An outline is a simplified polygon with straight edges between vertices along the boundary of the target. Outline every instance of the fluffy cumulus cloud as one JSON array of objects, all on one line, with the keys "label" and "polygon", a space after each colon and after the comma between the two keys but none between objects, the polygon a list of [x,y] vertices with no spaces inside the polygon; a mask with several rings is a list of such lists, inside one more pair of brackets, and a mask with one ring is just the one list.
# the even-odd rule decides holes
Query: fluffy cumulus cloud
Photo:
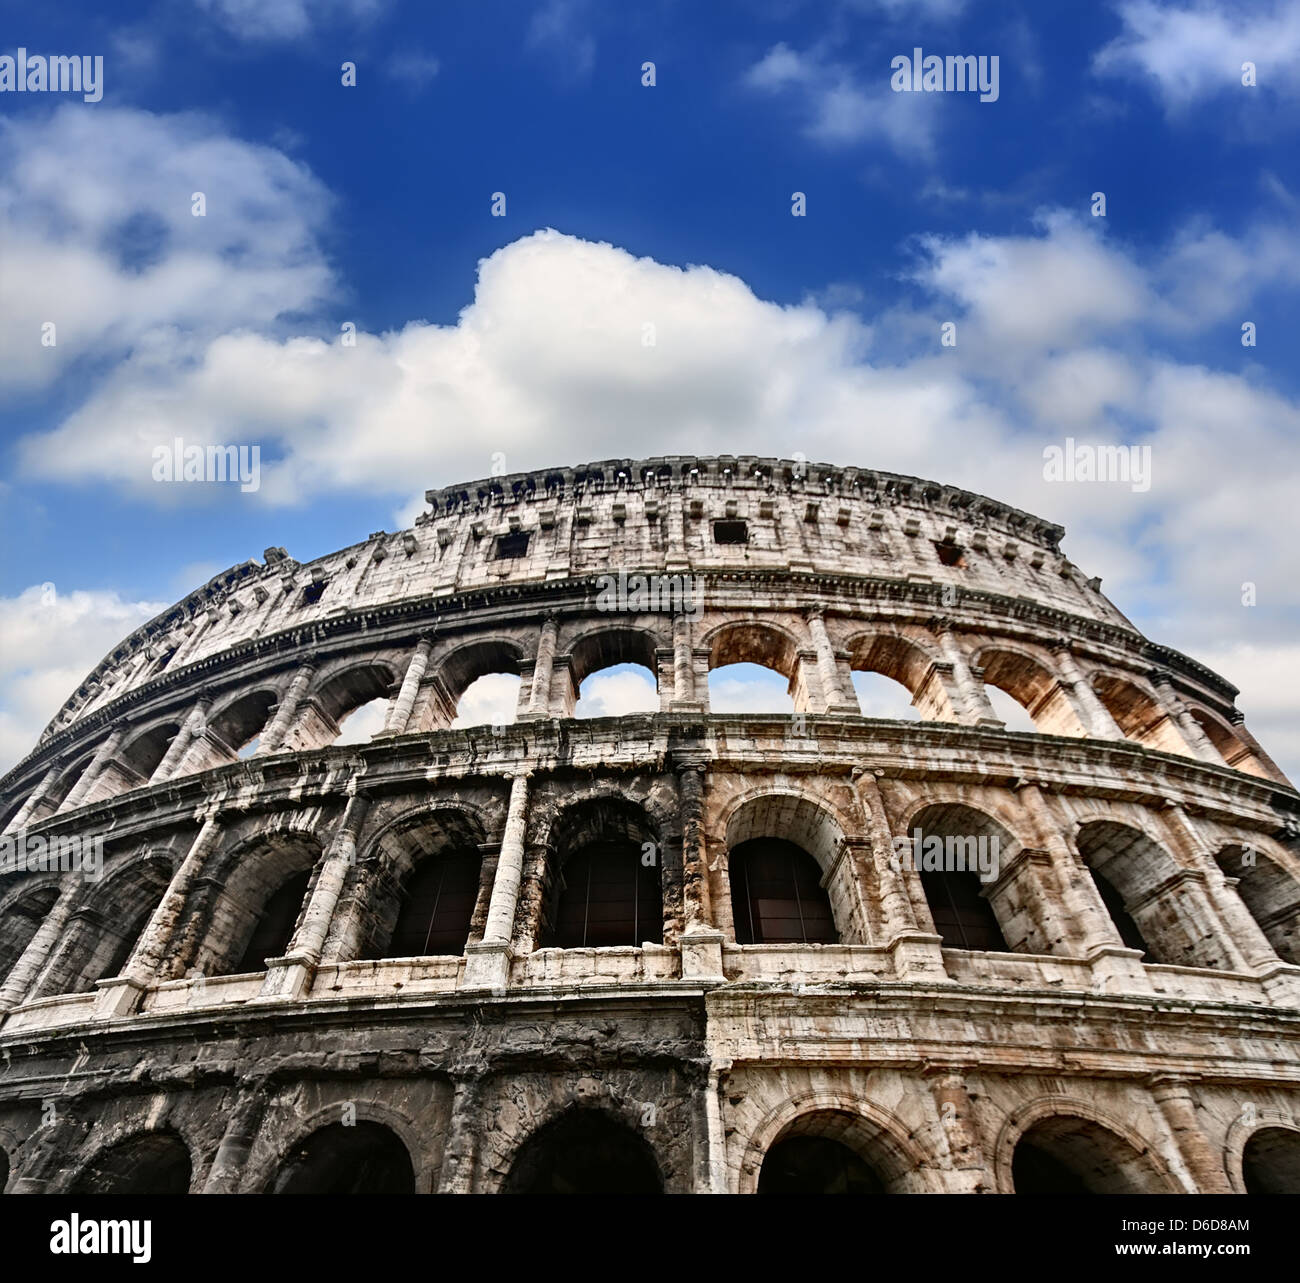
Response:
[{"label": "fluffy cumulus cloud", "polygon": [[0,599],[0,770],[28,753],[51,717],[96,664],[126,635],[165,609],[165,603],[125,600],[112,591],[84,591],[60,592],[56,584],[32,585],[14,597]]},{"label": "fluffy cumulus cloud", "polygon": [[[788,307],[758,298],[742,280],[705,266],[673,266],[549,230],[504,245],[480,263],[472,299],[452,325],[420,322],[343,343],[332,320],[295,324],[330,281],[314,220],[325,199],[311,175],[276,153],[221,140],[202,122],[120,113],[119,125],[139,160],[139,191],[89,179],[78,203],[48,174],[40,139],[8,126],[3,143],[18,162],[3,198],[7,222],[25,237],[16,267],[18,312],[0,308],[0,326],[28,326],[41,312],[40,265],[95,290],[95,305],[68,304],[73,348],[56,359],[104,362],[79,406],[21,444],[20,463],[28,480],[113,482],[145,499],[161,498],[149,478],[152,451],[184,425],[186,441],[262,446],[261,504],[299,504],[344,491],[390,497],[412,519],[423,487],[486,475],[497,453],[511,470],[635,453],[751,452],[864,464],[963,484],[1062,522],[1070,532],[1067,550],[1150,636],[1177,647],[1229,656],[1225,674],[1244,688],[1243,706],[1256,717],[1268,708],[1268,674],[1298,660],[1290,551],[1299,541],[1300,407],[1251,368],[1230,336],[1214,366],[1177,358],[1178,347],[1224,319],[1222,292],[1240,307],[1258,291],[1300,280],[1300,239],[1292,229],[1260,222],[1236,234],[1192,223],[1160,250],[1139,255],[1088,221],[1050,212],[1022,235],[925,238],[911,245],[911,300],[869,317],[808,302]],[[1150,447],[1150,485],[1055,483],[1044,479],[1043,448],[1071,436],[1080,444]],[[48,124],[51,157],[89,156],[95,126],[56,115]],[[123,254],[123,221],[154,217],[167,229],[160,248]],[[190,219],[187,202],[203,175],[234,226]],[[495,720],[511,695],[487,692],[475,720]],[[626,681],[594,694],[613,710],[635,694]],[[31,357],[3,366],[0,379],[19,386]],[[943,323],[956,323],[957,347],[938,344]],[[99,656],[93,655],[61,684],[60,698]],[[203,309],[193,307],[194,281],[205,281]],[[1254,584],[1257,606],[1242,605],[1243,584]],[[1213,265],[1215,288],[1207,288],[1197,265]],[[182,215],[171,214],[172,188],[181,190]],[[115,622],[100,652],[128,628]],[[142,157],[162,155],[160,178]]]},{"label": "fluffy cumulus cloud", "polygon": [[240,39],[261,43],[298,39],[308,35],[314,28],[339,21],[362,22],[371,20],[385,8],[387,0],[195,0],[198,7],[228,32]]},{"label": "fluffy cumulus cloud", "polygon": [[[1244,4],[1236,0],[1200,0],[1192,3],[1163,0],[1125,0],[1117,6],[1123,25],[1122,33],[1095,55],[1094,68],[1101,74],[1143,76],[1152,82],[1167,109],[1178,113],[1198,101],[1233,92],[1271,91],[1291,96],[1300,91],[1300,9],[1290,0],[1271,0]],[[1253,90],[1242,86],[1243,63],[1254,63],[1258,81]]]}]

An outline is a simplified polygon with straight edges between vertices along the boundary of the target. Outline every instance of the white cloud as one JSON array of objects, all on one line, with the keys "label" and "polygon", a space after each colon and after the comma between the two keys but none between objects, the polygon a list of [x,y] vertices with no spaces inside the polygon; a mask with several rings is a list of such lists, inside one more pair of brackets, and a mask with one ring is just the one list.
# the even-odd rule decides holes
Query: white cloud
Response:
[{"label": "white cloud", "polygon": [[385,9],[387,0],[196,0],[197,5],[234,36],[253,42],[276,42],[302,38],[319,26],[338,21],[364,22],[372,19]]},{"label": "white cloud", "polygon": [[584,683],[576,709],[577,716],[585,718],[623,716],[634,713],[659,711],[659,697],[653,676],[646,669],[629,665],[618,665],[594,674]]},{"label": "white cloud", "polygon": [[814,52],[799,52],[780,42],[746,72],[744,83],[751,89],[792,102],[806,136],[823,145],[840,146],[873,141],[882,142],[904,156],[928,155],[932,148],[936,113],[936,95],[893,92],[889,85],[889,63],[883,63],[874,80],[866,80],[846,66]]},{"label": "white cloud", "polygon": [[483,725],[507,725],[515,722],[521,681],[518,676],[496,673],[483,676],[475,680],[461,696],[457,715],[452,724],[456,728]]},{"label": "white cloud", "polygon": [[384,69],[388,76],[404,86],[410,92],[417,93],[432,81],[440,70],[440,60],[436,57],[413,50],[405,50],[392,56],[387,62]]},{"label": "white cloud", "polygon": [[123,637],[162,611],[167,603],[125,600],[114,591],[60,591],[57,585],[32,585],[15,597],[0,598],[0,681],[4,693],[0,705],[0,771],[33,749],[42,730],[64,701]]},{"label": "white cloud", "polygon": [[[1126,0],[1118,6],[1124,26],[1122,33],[1095,55],[1093,68],[1104,75],[1136,72],[1152,79],[1168,111],[1178,112],[1203,99],[1229,93],[1253,94],[1271,90],[1294,94],[1300,87],[1300,9],[1290,0],[1252,6],[1235,3],[1158,3],[1153,0]],[[1256,65],[1258,84],[1254,89],[1242,86],[1242,64],[1249,61]]]}]

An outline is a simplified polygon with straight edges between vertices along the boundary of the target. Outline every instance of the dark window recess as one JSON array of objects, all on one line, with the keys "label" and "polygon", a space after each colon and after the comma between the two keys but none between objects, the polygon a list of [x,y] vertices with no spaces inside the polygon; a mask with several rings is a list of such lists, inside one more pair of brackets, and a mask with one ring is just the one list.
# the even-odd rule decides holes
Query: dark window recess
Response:
[{"label": "dark window recess", "polygon": [[964,549],[953,543],[937,542],[934,545],[939,561],[945,566],[962,568],[965,564],[964,557]]},{"label": "dark window recess", "polygon": [[475,852],[431,856],[413,874],[405,889],[405,897],[385,957],[418,957],[463,954],[480,882],[480,858]]},{"label": "dark window recess", "polygon": [[1152,961],[1151,951],[1135,921],[1127,910],[1123,898],[1115,887],[1102,875],[1095,870],[1090,870],[1091,874],[1104,905],[1124,944],[1128,948],[1141,951],[1144,961]]},{"label": "dark window recess", "polygon": [[119,976],[133,954],[135,946],[153,914],[151,909],[141,915],[128,929],[120,939],[99,978],[104,979]]},{"label": "dark window recess", "polygon": [[884,1185],[873,1169],[853,1151],[839,1142],[822,1137],[794,1136],[778,1142],[766,1153],[760,1173],[758,1189],[759,1194],[885,1194]]},{"label": "dark window recess", "polygon": [[1062,1194],[1085,1195],[1092,1193],[1085,1181],[1068,1165],[1052,1153],[1022,1139],[1017,1145],[1013,1155],[1012,1168],[1013,1183],[1016,1194]]},{"label": "dark window recess", "polygon": [[936,929],[941,936],[943,947],[985,951],[1009,951],[990,904],[981,893],[981,883],[977,874],[970,872],[922,870],[920,876]]},{"label": "dark window recess", "polygon": [[235,974],[243,974],[265,970],[267,958],[283,956],[291,941],[296,923],[310,880],[310,869],[291,877],[268,899]]},{"label": "dark window recess", "polygon": [[527,554],[531,532],[519,531],[498,536],[496,546],[496,559],[515,559],[525,557]]},{"label": "dark window recess", "polygon": [[780,839],[758,838],[738,844],[729,855],[734,924],[738,944],[784,943],[835,943],[838,938],[829,901],[821,884],[821,871],[815,860],[797,844]]},{"label": "dark window recess", "polygon": [[304,590],[302,599],[304,605],[309,605],[317,603],[320,600],[327,585],[328,581],[323,581],[319,583],[312,583]]},{"label": "dark window recess", "polygon": [[635,843],[603,842],[590,845],[575,854],[565,864],[551,945],[560,948],[638,946],[645,942],[661,943],[663,918],[658,869],[643,865],[641,847]]},{"label": "dark window recess", "polygon": [[747,522],[743,520],[720,520],[713,523],[714,543],[721,544],[742,545],[747,544]]}]

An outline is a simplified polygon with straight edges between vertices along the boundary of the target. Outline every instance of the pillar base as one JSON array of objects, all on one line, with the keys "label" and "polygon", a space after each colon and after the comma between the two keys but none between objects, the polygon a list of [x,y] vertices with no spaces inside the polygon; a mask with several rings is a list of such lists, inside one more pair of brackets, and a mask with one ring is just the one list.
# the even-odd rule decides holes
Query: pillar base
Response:
[{"label": "pillar base", "polygon": [[679,936],[682,966],[682,978],[711,983],[726,983],[723,968],[723,946],[725,938],[722,932],[710,927],[698,925],[689,928]]},{"label": "pillar base", "polygon": [[465,969],[459,986],[460,990],[489,990],[495,993],[503,993],[508,986],[510,967],[514,955],[509,943],[467,943]]},{"label": "pillar base", "polygon": [[136,1013],[148,987],[145,983],[127,975],[96,981],[97,993],[91,1019],[100,1020],[128,1017]]},{"label": "pillar base", "polygon": [[1300,1008],[1300,966],[1280,962],[1261,969],[1258,975],[1266,993],[1274,1004],[1289,1007]]},{"label": "pillar base", "polygon": [[318,961],[305,954],[296,954],[268,960],[268,971],[259,994],[252,1002],[261,1002],[299,999],[307,996],[315,976]]},{"label": "pillar base", "polygon": [[885,946],[891,956],[896,976],[899,980],[924,981],[944,981],[948,979],[942,960],[942,939],[941,935],[918,931],[907,931],[897,935]]},{"label": "pillar base", "polygon": [[1142,954],[1139,950],[1128,949],[1117,945],[1103,945],[1087,953],[1086,957],[1091,969],[1095,989],[1102,993],[1118,993],[1123,992],[1145,994],[1152,992],[1152,987],[1141,962]]}]

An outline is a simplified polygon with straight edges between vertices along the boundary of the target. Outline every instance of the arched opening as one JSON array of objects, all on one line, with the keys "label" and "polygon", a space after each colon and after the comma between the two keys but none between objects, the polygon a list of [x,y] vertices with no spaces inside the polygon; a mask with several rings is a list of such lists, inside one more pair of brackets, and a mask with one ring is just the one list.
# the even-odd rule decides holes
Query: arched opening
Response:
[{"label": "arched opening", "polygon": [[1213,716],[1202,709],[1190,708],[1190,713],[1225,763],[1234,769],[1263,778],[1272,779],[1272,774],[1251,748],[1230,729]]},{"label": "arched opening", "polygon": [[886,1192],[883,1183],[874,1171],[854,1150],[837,1141],[815,1136],[790,1136],[774,1145],[765,1156],[759,1179],[758,1194],[882,1194]]},{"label": "arched opening", "polygon": [[728,821],[726,833],[729,900],[734,936],[738,944],[810,944],[865,940],[868,934],[849,859],[839,860],[845,834],[829,811],[808,798],[781,791],[755,796],[738,808]]},{"label": "arched opening", "polygon": [[522,679],[516,675],[493,673],[475,679],[466,689],[456,707],[456,715],[451,724],[453,728],[483,725],[510,725],[516,721]]},{"label": "arched opening", "polygon": [[937,679],[932,658],[923,648],[899,636],[886,633],[868,635],[854,639],[849,646],[853,684],[864,716],[894,719],[952,721],[954,714],[941,681]]},{"label": "arched opening", "polygon": [[208,926],[193,962],[193,971],[212,976],[255,973],[266,969],[266,959],[285,955],[304,905],[311,873],[321,854],[320,842],[307,835],[289,831],[264,835],[253,844],[227,853],[223,886],[220,880],[221,870],[215,871],[209,903],[200,899],[194,910]]},{"label": "arched opening", "polygon": [[266,970],[269,959],[283,956],[287,952],[310,880],[310,868],[290,874],[265,901],[241,958],[235,969],[235,974],[243,974]]},{"label": "arched opening", "polygon": [[897,1160],[882,1141],[879,1132],[863,1118],[842,1110],[822,1109],[801,1115],[785,1127],[764,1153],[757,1184],[758,1194],[883,1194],[901,1191],[905,1177]]},{"label": "arched opening", "polygon": [[1300,1133],[1289,1128],[1277,1127],[1264,1127],[1250,1135],[1243,1150],[1242,1161],[1243,1182],[1248,1194],[1300,1195]]},{"label": "arched opening", "polygon": [[1109,880],[1096,869],[1090,867],[1089,871],[1104,906],[1126,947],[1140,951],[1144,961],[1152,959],[1151,951],[1137,924],[1128,912],[1122,896]]},{"label": "arched opening", "polygon": [[710,711],[716,713],[789,713],[803,710],[807,705],[807,693],[803,688],[797,650],[793,641],[782,632],[760,624],[737,624],[721,629],[713,638],[710,647],[708,685]]},{"label": "arched opening", "polygon": [[1217,934],[1205,932],[1204,886],[1195,879],[1179,877],[1180,867],[1164,848],[1136,828],[1111,821],[1094,821],[1080,826],[1077,838],[1078,851],[1088,868],[1100,876],[1097,885],[1103,900],[1118,898],[1119,906],[1128,921],[1111,915],[1118,932],[1130,947],[1143,948],[1148,960],[1161,964],[1226,969],[1231,960]]},{"label": "arched opening", "polygon": [[256,749],[277,697],[271,691],[256,691],[245,695],[226,705],[209,718],[204,733],[195,737],[183,756],[176,775],[190,774],[214,768],[250,756]]},{"label": "arched opening", "polygon": [[188,1193],[192,1177],[192,1165],[188,1148],[176,1133],[161,1131],[133,1137],[100,1152],[80,1173],[69,1192],[73,1196],[102,1195],[129,1195],[133,1196],[182,1195]]},{"label": "arched opening", "polygon": [[384,957],[420,957],[464,954],[481,880],[481,860],[476,850],[443,853],[428,858],[419,866],[404,886],[402,904]]},{"label": "arched opening", "polygon": [[1096,694],[1126,738],[1154,749],[1190,757],[1190,750],[1170,715],[1153,697],[1131,682],[1106,674],[1093,675],[1092,684]]},{"label": "arched opening", "polygon": [[123,789],[147,785],[150,781],[180,729],[179,724],[173,722],[161,725],[144,732],[131,741],[121,753],[122,764],[127,768]]},{"label": "arched opening", "polygon": [[407,1148],[390,1129],[373,1121],[363,1120],[349,1126],[339,1123],[328,1124],[311,1133],[283,1159],[267,1190],[270,1194],[335,1195],[405,1195],[415,1193],[414,1169]]},{"label": "arched opening", "polygon": [[58,811],[93,761],[95,753],[91,751],[70,765],[60,774],[47,792],[43,800],[35,809],[29,820],[30,824]]},{"label": "arched opening", "polygon": [[447,808],[425,813],[384,833],[377,842],[376,855],[385,876],[375,881],[363,915],[357,915],[356,956],[367,959],[407,957],[459,956],[482,929],[480,917],[486,911],[481,852],[485,836],[480,822],[468,812]]},{"label": "arched opening", "polygon": [[1122,1137],[1091,1120],[1068,1115],[1057,1115],[1034,1124],[1018,1139],[1012,1158],[1012,1180],[1016,1194],[1136,1194],[1160,1192],[1162,1187],[1146,1158]]},{"label": "arched opening", "polygon": [[[956,804],[938,804],[924,808],[913,820],[905,859],[918,873],[935,928],[945,948],[980,951],[1047,951],[1036,924],[1029,916],[1001,910],[1002,898],[992,899],[1001,868],[1009,861],[1019,845],[1008,831],[989,816],[972,807]],[[1003,930],[1003,918],[1017,925],[1014,933]]]},{"label": "arched opening", "polygon": [[829,898],[821,885],[822,873],[814,858],[795,843],[777,838],[754,838],[731,849],[728,859],[736,940],[741,944],[803,943],[835,943],[839,939]]},{"label": "arched opening", "polygon": [[914,721],[920,720],[920,713],[913,703],[909,690],[897,680],[876,672],[854,671],[852,680],[861,713],[865,717],[879,719]]},{"label": "arched opening", "polygon": [[311,700],[305,702],[298,715],[293,747],[306,748],[365,743],[375,734],[383,730],[391,702],[391,693],[395,678],[393,670],[386,664],[364,664],[338,673],[324,682]]},{"label": "arched opening", "polygon": [[1215,859],[1224,875],[1237,880],[1236,891],[1280,958],[1289,964],[1300,965],[1300,883],[1276,862],[1252,848],[1233,844],[1216,854]]},{"label": "arched opening", "polygon": [[651,1149],[641,1137],[600,1110],[575,1109],[539,1129],[521,1147],[502,1190],[508,1194],[662,1194],[664,1184]]},{"label": "arched opening", "polygon": [[1015,651],[985,648],[976,658],[977,667],[981,669],[987,695],[997,715],[1009,730],[1082,737],[1086,731],[1067,696],[1051,671],[1034,659]]},{"label": "arched opening", "polygon": [[554,948],[640,946],[646,943],[663,943],[663,911],[658,840],[643,809],[621,799],[601,798],[581,804],[564,816],[555,838],[540,947]]},{"label": "arched opening", "polygon": [[630,628],[607,628],[578,640],[571,648],[569,669],[574,700],[573,715],[580,718],[615,716],[658,711],[660,703],[657,681],[656,639],[652,634]]},{"label": "arched opening", "polygon": [[58,897],[57,887],[41,887],[19,897],[8,907],[0,921],[0,986],[4,983],[12,969],[24,952]]}]

